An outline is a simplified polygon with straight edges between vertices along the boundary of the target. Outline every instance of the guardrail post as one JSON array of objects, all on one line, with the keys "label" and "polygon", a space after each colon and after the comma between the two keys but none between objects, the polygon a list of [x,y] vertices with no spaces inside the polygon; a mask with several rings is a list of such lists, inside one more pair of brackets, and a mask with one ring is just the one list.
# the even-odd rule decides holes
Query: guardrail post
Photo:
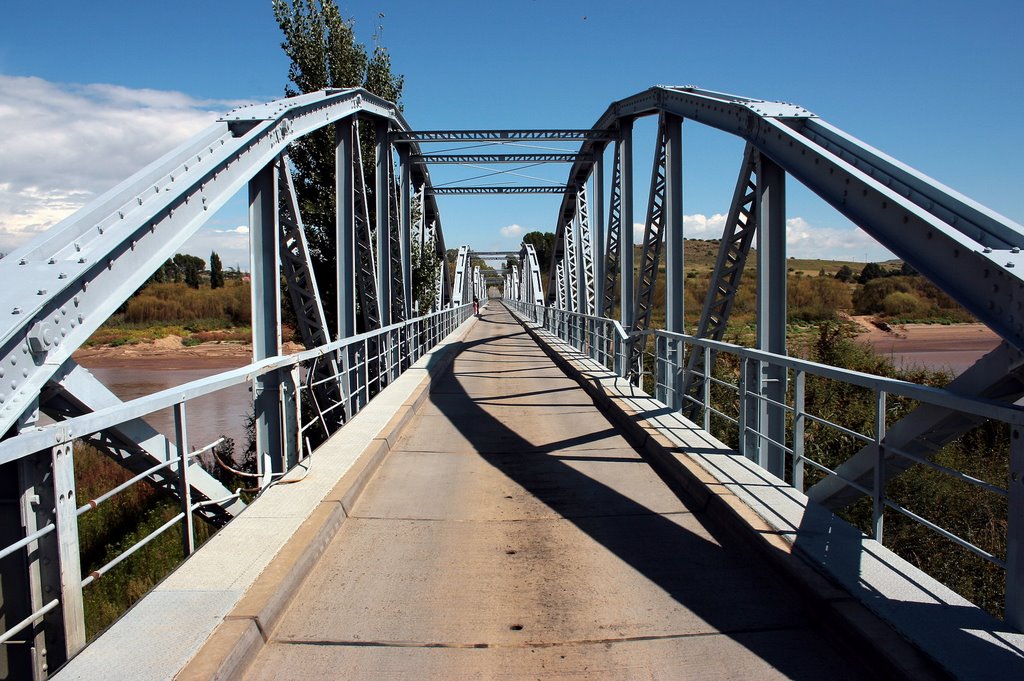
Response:
[{"label": "guardrail post", "polygon": [[805,385],[806,379],[804,370],[797,370],[795,375],[794,396],[793,456],[793,477],[792,484],[800,492],[804,492],[804,432],[806,424],[805,403]]},{"label": "guardrail post", "polygon": [[703,428],[706,432],[710,433],[711,426],[710,422],[711,416],[711,365],[710,360],[711,350],[709,346],[702,347],[703,357],[703,364],[704,380],[702,381],[703,419]]},{"label": "guardrail post", "polygon": [[1007,623],[1018,631],[1024,632],[1024,426],[1015,423],[1011,428],[1008,493],[1007,553],[1004,618]]},{"label": "guardrail post", "polygon": [[78,529],[72,441],[59,444],[52,448],[53,479],[60,580],[60,598],[63,614],[64,636],[67,658],[71,657],[84,648],[86,641]]},{"label": "guardrail post", "polygon": [[181,509],[183,514],[182,529],[182,540],[183,554],[186,558],[194,552],[194,522],[192,514],[191,490],[188,479],[188,469],[190,461],[186,414],[186,408],[184,402],[179,402],[174,408],[175,441],[178,457],[178,490]]},{"label": "guardrail post", "polygon": [[[293,365],[289,371],[281,370],[280,389],[282,417],[282,439],[286,470],[297,464],[302,457],[303,450],[300,442],[299,425],[301,421],[297,387],[299,383],[298,369],[297,365]],[[335,415],[330,422],[334,424],[339,423]]]},{"label": "guardrail post", "polygon": [[884,496],[885,474],[884,448],[883,443],[886,431],[886,393],[881,390],[876,390],[876,410],[874,434],[876,453],[873,481],[873,492],[872,496],[873,502],[873,539],[881,543],[883,539],[884,521]]}]

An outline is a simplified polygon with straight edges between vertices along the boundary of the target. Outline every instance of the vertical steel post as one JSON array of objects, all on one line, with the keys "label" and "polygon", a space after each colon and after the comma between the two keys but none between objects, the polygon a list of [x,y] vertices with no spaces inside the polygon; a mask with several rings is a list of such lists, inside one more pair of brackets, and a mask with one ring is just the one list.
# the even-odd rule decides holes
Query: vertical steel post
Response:
[{"label": "vertical steel post", "polygon": [[[666,279],[665,283],[666,301],[666,330],[675,333],[684,333],[684,266],[682,139],[682,118],[666,114],[664,123],[667,137],[666,160],[666,191],[663,222],[666,241]],[[683,362],[681,341],[671,340],[665,347],[665,379],[667,395],[671,401],[666,403],[677,410],[682,408],[681,375]]]},{"label": "vertical steel post", "polygon": [[[764,154],[759,154],[757,164],[757,193],[758,289],[757,318],[758,348],[779,355],[786,355],[787,294],[786,289],[785,171]],[[761,426],[769,438],[779,443],[785,442],[785,411],[782,407],[762,401],[760,411]],[[765,396],[782,404],[786,395],[787,372],[785,368],[777,365],[762,365]],[[772,474],[782,478],[785,470],[785,450],[776,445],[765,443],[758,447],[758,462]]]},{"label": "vertical steel post", "polygon": [[703,429],[710,434],[711,427],[710,423],[711,415],[711,386],[712,384],[710,372],[711,363],[710,365],[711,347],[705,346],[701,349],[703,356],[703,370],[705,374],[702,387],[703,415]]},{"label": "vertical steel post", "polygon": [[412,318],[413,287],[412,282],[412,232],[411,167],[409,149],[409,145],[403,144],[398,146],[400,177],[399,203],[400,217],[399,242],[401,251],[402,277],[404,296],[404,307],[406,320]]},{"label": "vertical steel post", "polygon": [[1024,426],[1014,423],[1011,427],[1008,491],[1007,553],[1004,618],[1006,622],[1018,631],[1024,631]]},{"label": "vertical steel post", "polygon": [[190,487],[187,473],[190,461],[189,453],[190,449],[188,437],[185,403],[181,402],[174,406],[175,443],[177,448],[178,458],[178,490],[181,509],[184,515],[182,523],[182,540],[183,554],[186,558],[194,552],[194,521],[191,509],[192,504]]},{"label": "vertical steel post", "polygon": [[75,496],[75,486],[73,452],[73,445],[70,441],[59,444],[52,448],[53,479],[60,580],[60,597],[63,614],[64,634],[67,657],[71,658],[85,646],[86,640],[78,532],[77,507]]},{"label": "vertical steel post", "polygon": [[793,450],[793,477],[792,484],[799,492],[804,492],[804,433],[806,426],[805,395],[806,373],[802,370],[798,370],[795,376],[794,403]]},{"label": "vertical steel post", "polygon": [[[621,210],[619,242],[620,246],[620,324],[628,331],[631,327],[635,317],[634,302],[635,298],[634,291],[633,180],[633,146],[632,141],[633,123],[632,119],[619,119],[620,204]],[[625,361],[623,371],[628,373],[631,369]]]},{"label": "vertical steel post", "polygon": [[[258,361],[281,354],[280,279],[278,233],[278,188],[276,163],[270,163],[249,181],[250,243],[251,261],[253,361]],[[283,472],[283,461],[281,455],[282,432],[278,399],[279,379],[275,371],[256,377],[254,388],[254,411],[256,430],[257,460],[261,477],[261,486],[269,485],[272,474]]]},{"label": "vertical steel post", "polygon": [[378,118],[375,122],[375,183],[377,262],[378,270],[378,299],[381,303],[381,327],[390,326],[392,320],[391,261],[390,215],[389,186],[391,178],[391,164],[390,143],[388,137],[388,120]]},{"label": "vertical steel post", "polygon": [[874,434],[874,438],[876,449],[876,459],[873,474],[873,513],[872,520],[873,538],[879,542],[883,542],[884,519],[884,501],[885,473],[884,450],[883,442],[886,434],[886,393],[881,390],[876,390],[876,410]]},{"label": "vertical steel post", "polygon": [[355,211],[353,152],[354,137],[353,130],[356,123],[354,117],[347,117],[335,124],[336,218],[336,258],[337,338],[346,338],[356,334],[356,294]]},{"label": "vertical steel post", "polygon": [[603,145],[595,150],[596,157],[592,174],[593,180],[593,188],[590,204],[590,213],[592,217],[593,253],[593,260],[594,274],[592,284],[594,290],[595,310],[591,313],[599,317],[605,316],[604,303],[604,292],[605,270],[607,255],[607,244],[604,208],[605,200],[605,177],[604,148]]}]

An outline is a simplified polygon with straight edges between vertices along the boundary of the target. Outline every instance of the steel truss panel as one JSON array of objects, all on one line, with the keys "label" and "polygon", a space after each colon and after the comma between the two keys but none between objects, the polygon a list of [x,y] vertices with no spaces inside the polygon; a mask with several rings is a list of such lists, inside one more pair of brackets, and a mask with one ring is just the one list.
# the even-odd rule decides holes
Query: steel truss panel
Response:
[{"label": "steel truss panel", "polygon": [[[54,420],[62,420],[118,406],[124,403],[89,371],[69,359],[50,380],[40,396],[40,409]],[[140,417],[100,432],[77,434],[134,473],[139,473],[157,464],[178,458],[176,446]],[[188,468],[188,477],[194,500],[226,501],[202,507],[196,512],[215,524],[222,524],[245,508],[245,504],[194,461]],[[177,473],[171,469],[165,469],[148,477],[154,484],[173,496],[178,497]]]},{"label": "steel truss panel", "polygon": [[579,230],[579,237],[577,245],[579,253],[578,299],[577,310],[588,315],[594,315],[596,311],[596,295],[593,251],[586,188],[585,183],[577,194],[577,204],[576,219]]},{"label": "steel truss panel", "polygon": [[[756,231],[756,219],[755,215],[757,203],[756,164],[757,151],[749,143],[745,149],[742,164],[722,237],[716,262],[695,335],[700,338],[719,340],[723,338]],[[704,352],[692,352],[689,357],[687,369],[683,379],[683,393],[698,397],[702,394],[704,382]],[[699,408],[691,402],[684,407],[684,412],[692,419]],[[713,369],[716,353],[711,353],[709,370]]]},{"label": "steel truss panel", "polygon": [[[602,315],[610,316],[615,305],[620,262],[623,225],[621,206],[621,173],[620,156],[621,142],[617,139],[615,143],[609,205],[609,214],[607,226],[607,244],[605,252],[605,262],[603,287],[602,291],[603,299]],[[632,241],[627,234],[626,242],[631,245]]]},{"label": "steel truss panel", "polygon": [[560,163],[593,162],[593,157],[575,153],[524,153],[522,154],[424,154],[412,156],[410,159],[413,164],[485,164],[524,163]]},{"label": "steel truss panel", "polygon": [[557,309],[567,310],[566,285],[565,281],[566,279],[564,261],[559,261],[555,269],[556,273],[555,280],[555,286],[557,299],[556,304]]},{"label": "steel truss panel", "polygon": [[427,191],[435,196],[446,195],[497,195],[504,194],[511,195],[534,194],[561,194],[566,191],[566,187],[558,185],[544,186],[516,186],[462,186],[440,187],[433,188]]},{"label": "steel truss panel", "polygon": [[[330,343],[326,317],[313,271],[297,196],[290,171],[288,158],[286,154],[279,164],[278,176],[280,203],[279,222],[281,234],[279,239],[282,270],[305,348],[310,349]],[[311,382],[320,413],[324,413],[329,406],[345,402],[338,378],[339,374],[336,358],[332,355],[315,364]],[[338,409],[329,413],[341,415]],[[332,425],[341,425],[339,421]]]},{"label": "steel truss panel", "polygon": [[524,244],[519,258],[523,262],[522,281],[522,300],[538,305],[543,305],[544,296],[541,286],[541,273],[535,247],[531,244]]},{"label": "steel truss panel", "polygon": [[580,312],[579,285],[579,249],[577,243],[579,236],[577,228],[577,222],[574,218],[563,228],[564,242],[565,283],[566,289],[565,294],[566,310],[573,312]]},{"label": "steel truss panel", "polygon": [[386,162],[388,167],[389,213],[389,231],[390,245],[388,251],[390,258],[390,269],[391,279],[390,283],[391,299],[391,323],[407,320],[407,312],[405,308],[403,248],[403,241],[400,234],[399,205],[399,191],[397,175],[394,171],[392,159],[388,158]]},{"label": "steel truss panel", "polygon": [[470,301],[466,296],[468,287],[469,247],[467,246],[460,246],[456,258],[455,278],[452,295],[452,306],[458,306]]},{"label": "steel truss panel", "polygon": [[[644,237],[641,253],[640,268],[635,303],[635,318],[629,329],[633,332],[648,330],[650,322],[651,311],[661,253],[665,239],[663,227],[666,192],[668,133],[667,123],[663,115],[659,122],[656,153],[653,166]],[[646,336],[641,336],[630,345],[629,366],[630,372],[636,372],[645,346]]]},{"label": "steel truss panel", "polygon": [[482,141],[505,142],[532,141],[565,141],[608,140],[613,139],[613,132],[607,130],[589,129],[544,129],[526,130],[493,129],[489,130],[446,130],[424,131],[403,130],[392,133],[392,141],[396,143],[409,142],[453,142],[466,141],[477,142]]},{"label": "steel truss panel", "polygon": [[[984,418],[929,404],[921,404],[898,422],[888,426],[881,446],[897,449],[917,457],[932,460],[945,445],[984,422]],[[1024,354],[1004,343],[988,353],[947,385],[946,389],[957,393],[1013,403],[1024,397]],[[835,469],[842,478],[832,475],[827,476],[807,490],[807,496],[833,510],[841,510],[862,497],[864,493],[846,482],[850,480],[866,489],[872,489],[879,449],[871,442]],[[911,459],[886,452],[881,479],[886,482],[915,464]]]},{"label": "steel truss panel", "polygon": [[[878,241],[932,281],[1018,349],[1024,349],[1024,319],[1016,311],[1024,302],[1024,253],[1024,227],[985,208],[832,127],[801,107],[690,88],[655,87],[613,104],[595,124],[595,130],[613,129],[617,121],[665,111],[744,138]],[[574,163],[567,185],[575,186],[591,167]],[[563,196],[561,215],[571,213],[572,193]],[[593,153],[597,142],[583,142],[579,153]],[[556,233],[556,251],[560,235]]]},{"label": "steel truss panel", "polygon": [[362,323],[361,330],[368,331],[381,328],[381,305],[378,293],[378,278],[368,206],[368,194],[363,166],[359,125],[353,125],[354,141],[353,145],[354,209],[356,262],[356,285]]},{"label": "steel truss panel", "polygon": [[235,112],[90,204],[0,262],[0,271],[8,285],[4,292],[6,311],[0,318],[0,362],[10,368],[0,380],[0,427],[5,433],[29,407],[60,365],[168,258],[218,210],[296,138],[359,112],[389,116],[401,127],[408,127],[390,104],[360,89],[318,93]]}]

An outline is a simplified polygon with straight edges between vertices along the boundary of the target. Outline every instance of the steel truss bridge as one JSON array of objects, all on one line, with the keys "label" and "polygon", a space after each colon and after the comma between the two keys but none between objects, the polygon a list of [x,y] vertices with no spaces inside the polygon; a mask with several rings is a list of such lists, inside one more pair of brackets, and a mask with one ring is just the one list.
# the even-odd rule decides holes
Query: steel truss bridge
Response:
[{"label": "steel truss bridge", "polygon": [[[606,374],[600,380],[651,397],[690,427],[710,431],[713,417],[734,424],[737,455],[795,493],[810,508],[840,510],[867,496],[872,504],[872,541],[883,541],[886,510],[907,514],[1005,573],[1003,647],[1018,654],[1024,613],[1024,414],[1017,403],[1024,395],[1024,228],[843,132],[802,107],[685,87],[658,86],[612,104],[589,130],[413,130],[393,105],[362,90],[330,90],[234,110],[204,132],[133,176],[0,262],[5,285],[0,337],[0,463],[4,488],[2,578],[4,663],[14,678],[45,678],[86,647],[83,590],[140,547],[85,575],[79,554],[78,519],[121,489],[93,500],[76,499],[74,442],[88,442],[132,472],[133,483],[145,479],[179,500],[182,511],[162,529],[181,524],[185,556],[194,552],[194,517],[223,527],[247,507],[240,496],[203,469],[188,430],[190,400],[241,384],[252,385],[259,487],[265,490],[310,461],[317,442],[346,435],[345,426],[469,319],[471,300],[496,285],[520,321]],[[927,388],[789,358],[786,343],[786,178],[800,182],[949,295],[1000,336],[1002,344],[942,389]],[[230,198],[247,189],[250,216],[253,358],[248,366],[124,403],[71,355]],[[690,336],[684,330],[682,123],[711,127],[744,140],[731,207],[697,330]],[[461,245],[450,273],[437,195],[488,194],[559,194],[554,253],[546,264],[528,243],[515,253],[478,252]],[[927,466],[1006,499],[1006,549],[993,552],[914,514],[886,495],[886,484],[914,466]],[[336,270],[331,281],[317,281],[289,161],[290,145],[321,128],[335,132],[336,215],[332,225]],[[934,462],[941,447],[988,420],[1009,424],[1007,481],[996,485]],[[551,186],[432,186],[430,164],[567,163],[566,182]],[[856,385],[876,396],[875,430],[859,434],[804,410],[805,384],[815,376]],[[633,123],[648,115],[658,120],[639,265],[634,265],[631,234],[634,211]],[[805,468],[823,469],[805,454],[804,431],[812,422],[833,426],[864,443],[860,451],[805,485]],[[722,340],[751,255],[757,292],[756,347],[744,350]],[[426,144],[460,142],[507,144],[532,141],[578,143],[578,150],[561,153],[432,153]],[[439,260],[431,310],[417,309],[412,267],[414,244]],[[295,356],[282,354],[282,277],[306,348]],[[158,433],[143,417],[165,408],[174,411],[174,434]],[[727,386],[712,373],[725,356],[738,367],[735,384]],[[895,422],[887,418],[886,397],[916,404]],[[372,133],[374,176],[365,177],[362,134]],[[658,287],[665,291],[664,329],[651,328]],[[711,398],[722,388],[735,391],[730,414]],[[324,289],[336,290],[334,309],[324,310]],[[501,268],[481,273],[480,260],[501,260]]]}]

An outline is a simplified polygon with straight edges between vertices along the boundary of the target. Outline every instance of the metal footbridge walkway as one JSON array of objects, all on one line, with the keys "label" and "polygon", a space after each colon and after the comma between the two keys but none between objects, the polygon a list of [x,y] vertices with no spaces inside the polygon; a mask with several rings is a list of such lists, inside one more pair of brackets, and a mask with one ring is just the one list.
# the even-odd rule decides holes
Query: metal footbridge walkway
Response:
[{"label": "metal footbridge walkway", "polygon": [[[706,504],[665,481],[579,384],[553,361],[510,312],[495,301],[465,330],[445,368],[435,372],[414,412],[385,436],[390,446],[358,476],[345,477],[318,509],[348,494],[343,522],[333,522],[327,532],[300,531],[282,550],[284,557],[308,551],[319,540],[323,553],[308,565],[296,560],[287,570],[272,562],[222,624],[177,679],[240,677],[252,679],[319,678],[371,679],[538,678],[646,679],[651,678],[866,678],[862,656],[809,613],[804,597],[744,538],[709,516]],[[107,641],[86,649],[58,678],[88,677],[90,662],[108,670],[132,652],[143,629],[123,626]],[[319,474],[323,458],[332,456],[330,442],[316,458],[298,488]],[[237,522],[260,509],[259,500]],[[143,679],[146,660],[135,667]]]},{"label": "metal footbridge walkway", "polygon": [[[1024,669],[1024,227],[844,132],[803,107],[686,86],[656,86],[612,103],[589,129],[416,130],[395,105],[361,89],[331,89],[238,109],[0,261],[0,591],[0,678],[61,679],[339,676],[660,678],[787,677],[1023,678]],[[786,187],[800,183],[998,335],[1003,342],[945,386],[923,385],[794,357],[787,346]],[[72,354],[220,209],[241,194],[249,206],[252,363],[126,402],[75,360]],[[743,150],[715,264],[706,277],[691,276],[684,257],[683,125],[741,140]],[[555,194],[553,239],[499,252],[446,247],[439,203],[467,195]],[[255,469],[227,474],[207,461],[216,444],[189,437],[197,402],[241,386],[251,389]],[[184,561],[104,633],[86,622],[94,585],[162,537]],[[78,524],[133,485],[149,485],[162,501],[163,525],[117,551],[83,551]],[[566,163],[566,182],[557,186],[432,184],[430,166]],[[80,483],[85,447],[116,462],[125,480],[89,499]],[[754,284],[756,322],[749,348],[724,341],[737,294]],[[323,176],[315,183],[293,180],[293,157],[320,130]],[[634,162],[650,142],[650,185],[635,187]],[[686,323],[685,302],[696,284],[704,301],[696,325]],[[284,319],[293,319],[304,350],[286,355]],[[310,215],[303,206],[332,193],[333,215]],[[162,433],[146,420],[161,411],[174,425]],[[492,299],[483,318],[472,318],[470,301]],[[634,250],[631,224],[643,216],[643,242]],[[198,527],[216,532],[200,547]]]}]

